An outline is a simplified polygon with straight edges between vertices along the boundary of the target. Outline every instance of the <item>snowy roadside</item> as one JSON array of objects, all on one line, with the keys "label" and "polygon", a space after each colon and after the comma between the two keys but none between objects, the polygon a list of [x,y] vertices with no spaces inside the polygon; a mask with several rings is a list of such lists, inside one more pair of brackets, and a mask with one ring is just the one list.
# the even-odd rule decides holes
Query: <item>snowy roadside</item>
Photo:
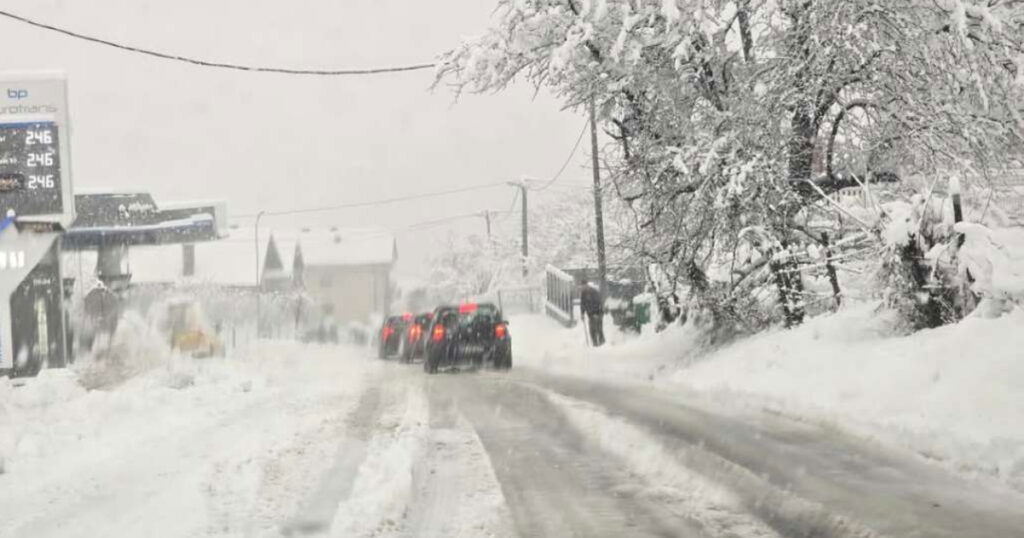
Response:
[{"label": "snowy roadside", "polygon": [[1024,492],[1024,424],[1019,417],[1024,405],[1024,311],[1019,309],[998,319],[968,318],[960,323],[901,337],[886,336],[882,324],[866,306],[814,319],[798,330],[773,332],[747,339],[721,350],[688,367],[679,368],[665,377],[665,382],[715,396],[720,401],[742,401],[796,418],[823,421],[854,433],[905,447],[966,474],[990,475]]},{"label": "snowy roadside", "polygon": [[1024,312],[1019,309],[998,319],[969,318],[958,324],[905,336],[891,336],[871,306],[861,305],[810,320],[796,330],[776,330],[754,336],[702,356],[696,348],[697,334],[687,327],[674,327],[662,333],[640,337],[601,349],[586,348],[578,329],[566,330],[540,315],[513,318],[517,365],[611,382],[646,383],[667,391],[691,393],[695,401],[720,411],[766,410],[796,419],[825,423],[856,435],[906,449],[969,476],[989,476],[1024,491],[1024,425],[1019,414],[1024,405]]},{"label": "snowy roadside", "polygon": [[380,368],[363,351],[268,342],[244,358],[194,360],[172,357],[109,390],[85,390],[78,382],[75,370],[49,370],[19,386],[0,379],[0,451],[6,464],[0,478],[0,502],[9,516],[0,521],[0,535],[154,535],[185,535],[189,534],[250,535],[270,531],[298,506],[312,473],[331,460],[345,415]]}]

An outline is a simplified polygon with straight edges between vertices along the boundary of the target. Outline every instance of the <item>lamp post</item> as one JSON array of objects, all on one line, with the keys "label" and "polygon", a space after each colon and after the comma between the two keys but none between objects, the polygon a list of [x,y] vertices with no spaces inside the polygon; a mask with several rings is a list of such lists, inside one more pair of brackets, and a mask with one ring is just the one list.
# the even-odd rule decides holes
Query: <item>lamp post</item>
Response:
[{"label": "lamp post", "polygon": [[256,337],[259,338],[261,333],[261,293],[260,270],[260,251],[259,228],[260,220],[266,211],[259,211],[256,216],[254,229],[255,259],[255,283],[256,305]]}]

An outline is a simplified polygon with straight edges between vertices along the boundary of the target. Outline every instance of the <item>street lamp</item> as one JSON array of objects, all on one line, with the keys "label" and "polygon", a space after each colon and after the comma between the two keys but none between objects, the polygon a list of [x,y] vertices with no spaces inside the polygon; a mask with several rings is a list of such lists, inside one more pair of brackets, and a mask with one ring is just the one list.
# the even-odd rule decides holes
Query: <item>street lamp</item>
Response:
[{"label": "street lamp", "polygon": [[257,340],[260,336],[261,324],[261,293],[260,270],[260,251],[259,228],[260,220],[266,211],[259,211],[256,216],[254,228],[255,260],[255,283],[256,305],[256,334]]}]

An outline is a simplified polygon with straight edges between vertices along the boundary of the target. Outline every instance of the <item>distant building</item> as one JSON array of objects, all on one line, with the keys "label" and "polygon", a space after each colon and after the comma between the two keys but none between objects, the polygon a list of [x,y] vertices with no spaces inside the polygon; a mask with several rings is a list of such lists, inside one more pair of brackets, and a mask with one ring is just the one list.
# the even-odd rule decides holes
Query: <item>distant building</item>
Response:
[{"label": "distant building", "polygon": [[365,322],[387,314],[392,301],[393,290],[392,271],[397,259],[397,248],[395,238],[385,230],[333,230],[326,232],[303,232],[298,235],[293,260],[293,268],[301,268],[297,275],[310,298],[327,314],[342,322],[360,321]]},{"label": "distant building", "polygon": [[[397,259],[396,239],[387,231],[378,229],[348,229],[308,230],[269,230],[260,234],[259,287],[263,295],[304,293],[313,304],[319,315],[328,316],[339,322],[368,322],[388,313],[393,293],[392,270]],[[212,288],[219,292],[231,291],[238,298],[254,294],[257,288],[255,240],[243,232],[218,241],[177,246],[137,247],[132,249],[126,261],[133,285],[147,287]],[[77,259],[70,263],[77,268]],[[84,264],[91,270],[91,261]]]}]

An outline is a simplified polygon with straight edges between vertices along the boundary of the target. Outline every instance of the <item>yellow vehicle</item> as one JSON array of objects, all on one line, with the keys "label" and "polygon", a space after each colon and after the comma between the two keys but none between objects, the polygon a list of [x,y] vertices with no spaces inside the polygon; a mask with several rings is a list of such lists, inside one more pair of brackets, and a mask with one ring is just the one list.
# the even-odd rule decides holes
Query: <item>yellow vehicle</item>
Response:
[{"label": "yellow vehicle", "polygon": [[224,346],[217,334],[209,328],[197,302],[188,298],[169,302],[167,309],[167,326],[170,336],[171,348],[198,358],[224,355]]}]

